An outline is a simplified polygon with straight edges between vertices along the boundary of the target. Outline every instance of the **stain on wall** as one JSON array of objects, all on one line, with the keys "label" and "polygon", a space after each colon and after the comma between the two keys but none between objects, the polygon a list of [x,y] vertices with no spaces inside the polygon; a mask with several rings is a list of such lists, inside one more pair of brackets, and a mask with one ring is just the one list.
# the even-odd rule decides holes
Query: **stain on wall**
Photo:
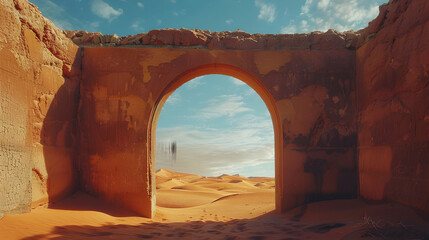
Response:
[{"label": "stain on wall", "polygon": [[238,77],[255,89],[265,101],[273,117],[276,139],[276,205],[282,211],[310,202],[330,199],[364,197],[369,199],[394,201],[425,210],[429,209],[428,176],[429,136],[429,14],[429,2],[425,0],[392,1],[380,8],[380,15],[364,31],[339,33],[332,30],[323,33],[266,35],[237,32],[215,32],[181,29],[155,30],[133,36],[121,37],[80,31],[62,32],[40,14],[35,6],[24,0],[0,1],[0,214],[27,212],[32,207],[64,197],[78,188],[111,202],[124,206],[145,216],[152,216],[154,209],[154,172],[152,147],[154,126],[161,106],[171,92],[193,76],[218,73]]},{"label": "stain on wall", "polygon": [[[86,47],[84,51],[81,96],[80,126],[81,146],[80,168],[86,190],[114,202],[129,206],[143,215],[150,216],[152,210],[147,207],[152,201],[153,190],[149,181],[153,165],[149,149],[152,117],[160,100],[169,92],[168,87],[180,82],[180,76],[189,71],[198,71],[199,67],[214,64],[232,66],[257,78],[259,83],[245,81],[252,85],[262,84],[267,90],[275,103],[274,107],[280,113],[281,119],[276,119],[282,124],[284,147],[279,150],[284,157],[280,161],[284,163],[280,178],[284,187],[281,205],[286,210],[308,202],[337,198],[356,198],[357,180],[355,151],[356,143],[356,110],[354,78],[355,74],[355,52],[345,47],[345,40],[341,48],[324,50],[243,50],[159,48],[98,48]],[[144,204],[135,205],[133,196],[143,199]]]},{"label": "stain on wall", "polygon": [[392,1],[387,5],[382,6],[378,18],[371,22],[368,28],[364,30],[360,41],[363,45],[357,51],[357,80],[359,115],[359,157],[360,193],[362,197],[374,200],[387,200],[397,202],[427,211],[429,207],[429,173],[429,35],[429,2],[424,0],[414,0],[412,1]]}]

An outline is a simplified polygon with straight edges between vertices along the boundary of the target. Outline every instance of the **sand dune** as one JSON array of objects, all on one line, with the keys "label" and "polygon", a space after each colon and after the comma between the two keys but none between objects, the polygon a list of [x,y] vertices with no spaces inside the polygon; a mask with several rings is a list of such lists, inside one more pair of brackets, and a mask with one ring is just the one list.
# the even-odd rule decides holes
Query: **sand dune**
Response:
[{"label": "sand dune", "polygon": [[[358,200],[338,200],[315,203],[295,209],[285,214],[274,212],[274,178],[221,175],[217,177],[206,177],[190,174],[179,173],[161,168],[157,173],[157,208],[155,217],[151,219],[143,218],[123,209],[105,203],[84,193],[78,193],[46,208],[40,207],[27,214],[6,216],[0,220],[0,239],[21,239],[25,240],[48,239],[190,239],[336,239],[350,240],[365,239],[382,239],[376,236],[390,236],[386,239],[429,239],[429,224],[417,216],[413,211],[398,205],[387,204],[381,205],[370,205]],[[387,219],[389,229],[383,232],[374,231],[373,223],[380,225],[382,219]],[[402,235],[393,236],[387,235],[393,233]]]},{"label": "sand dune", "polygon": [[[201,206],[209,204],[209,206],[203,206],[211,208],[210,204],[219,201],[230,201],[227,197],[252,192],[261,192],[261,195],[269,196],[270,201],[268,203],[269,209],[265,211],[274,210],[274,189],[267,190],[267,185],[260,181],[270,181],[274,184],[274,178],[255,179],[251,180],[238,174],[233,176],[224,174],[218,177],[203,177],[198,175],[179,173],[165,169],[161,169],[156,172],[157,182],[157,206],[167,208],[184,208]],[[244,201],[251,196],[247,195],[242,197]],[[240,209],[244,211],[249,209]]]}]

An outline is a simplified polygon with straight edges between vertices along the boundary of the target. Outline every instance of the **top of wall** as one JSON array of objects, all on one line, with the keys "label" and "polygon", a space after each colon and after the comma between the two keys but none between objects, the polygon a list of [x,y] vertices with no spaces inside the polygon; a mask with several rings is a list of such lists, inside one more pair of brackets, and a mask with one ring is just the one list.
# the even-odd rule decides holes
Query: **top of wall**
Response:
[{"label": "top of wall", "polygon": [[[62,30],[58,29],[50,20],[44,17],[35,5],[25,0],[0,0],[0,7],[2,10],[0,16],[1,27],[0,34],[0,49],[6,48],[17,56],[20,55],[27,57],[33,53],[29,49],[30,53],[26,53],[25,48],[29,43],[25,43],[25,38],[31,31],[34,35],[36,42],[40,42],[43,47],[42,53],[41,64],[62,68],[65,75],[69,75],[73,64],[75,60],[75,55],[78,48],[72,41],[63,34]],[[27,64],[21,61],[23,57],[17,57],[17,61],[23,66]]]},{"label": "top of wall", "polygon": [[[377,33],[397,20],[406,10],[409,0],[402,1],[396,0],[390,0],[389,3],[381,5],[379,14],[377,18],[370,22],[366,28],[356,32],[354,31],[339,32],[331,29],[326,32],[318,32],[295,34],[251,34],[238,30],[234,32],[211,32],[207,30],[193,29],[169,29],[153,30],[146,33],[142,33],[132,36],[103,35],[99,32],[73,31],[63,31],[66,36],[79,46],[92,47],[163,47],[186,48],[219,49],[238,49],[246,50],[257,49],[276,50],[281,49],[292,50],[297,49],[320,50],[347,49],[357,49],[375,37]],[[423,19],[415,19],[416,24]]]},{"label": "top of wall", "polygon": [[390,0],[389,3],[381,5],[379,8],[379,16],[369,23],[368,27],[359,31],[361,35],[358,41],[357,47],[360,47],[370,40],[377,37],[379,41],[390,41],[407,33],[416,27],[421,25],[429,21],[429,14],[426,12],[429,7],[429,1],[425,0]]},{"label": "top of wall", "polygon": [[190,29],[169,29],[153,30],[147,33],[143,33],[132,36],[119,37],[115,34],[111,35],[103,35],[99,32],[73,31],[65,31],[63,32],[79,46],[106,47],[165,47],[190,48],[215,49],[266,49],[270,50],[285,49],[305,49],[318,50],[341,49],[355,49],[360,35],[359,33],[353,31],[343,32],[338,32],[334,30],[329,30],[325,33],[319,32],[314,32],[306,34],[251,34],[238,30],[234,32],[213,32],[196,29],[191,30]]}]

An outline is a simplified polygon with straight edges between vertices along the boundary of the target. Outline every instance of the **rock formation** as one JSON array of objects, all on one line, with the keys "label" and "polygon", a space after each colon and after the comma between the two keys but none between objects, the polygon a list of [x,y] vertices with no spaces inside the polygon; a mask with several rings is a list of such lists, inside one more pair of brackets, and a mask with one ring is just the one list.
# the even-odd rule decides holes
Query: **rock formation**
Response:
[{"label": "rock formation", "polygon": [[333,30],[303,34],[250,34],[242,32],[212,32],[199,30],[175,29],[154,30],[133,36],[121,37],[81,31],[61,31],[39,13],[35,6],[24,0],[0,0],[0,214],[27,212],[33,206],[53,201],[79,189],[147,216],[151,216],[154,204],[153,136],[157,118],[163,103],[172,91],[190,79],[204,74],[219,73],[239,78],[255,89],[267,105],[274,123],[276,148],[276,207],[285,210],[310,202],[329,199],[362,197],[370,199],[394,201],[428,211],[429,151],[429,2],[425,0],[393,0],[380,7],[380,15],[362,31],[341,33]]},{"label": "rock formation", "polygon": [[429,1],[390,1],[389,5],[383,5],[380,9],[380,14],[364,31],[361,41],[365,38],[372,38],[368,42],[358,49],[356,53],[356,60],[359,120],[359,157],[360,191],[361,196],[368,199],[393,201],[408,205],[427,211],[429,207],[428,203],[429,197],[429,176],[428,172],[429,164]]},{"label": "rock formation", "polygon": [[130,46],[135,45],[148,47],[155,46],[199,48],[204,49],[240,49],[244,50],[257,49],[288,49],[292,50],[297,49],[310,49],[314,50],[323,49],[329,49],[356,48],[360,34],[352,31],[346,32],[338,32],[334,30],[330,30],[326,32],[314,32],[307,34],[251,34],[238,30],[234,32],[213,32],[196,29],[190,29],[168,29],[154,30],[132,36],[120,37],[116,35],[103,35],[99,32],[73,31],[64,31],[65,35],[71,39],[76,44],[80,46],[103,46],[107,47]]},{"label": "rock formation", "polygon": [[0,138],[0,216],[5,213],[22,213],[30,210],[31,204],[35,205],[48,202],[62,197],[73,191],[75,184],[75,169],[76,123],[78,102],[80,73],[79,54],[79,48],[48,20],[42,16],[35,6],[26,1],[18,0],[13,1],[4,0],[0,2]]}]

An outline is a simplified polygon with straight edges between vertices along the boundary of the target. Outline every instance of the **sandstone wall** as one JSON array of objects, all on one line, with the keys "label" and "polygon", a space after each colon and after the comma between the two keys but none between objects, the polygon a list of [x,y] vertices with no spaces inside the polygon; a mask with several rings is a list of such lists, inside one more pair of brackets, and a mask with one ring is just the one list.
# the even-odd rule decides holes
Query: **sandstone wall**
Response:
[{"label": "sandstone wall", "polygon": [[357,50],[357,81],[359,116],[359,155],[360,195],[369,199],[394,201],[425,210],[429,210],[429,74],[429,0],[404,0],[402,1],[390,1],[389,5],[384,5],[378,18],[371,22],[368,28],[363,31],[363,36],[360,42],[369,41]]},{"label": "sandstone wall", "polygon": [[425,0],[391,0],[389,4],[382,6],[380,16],[362,31],[341,33],[335,32],[286,35],[271,35],[249,34],[238,31],[213,33],[199,30],[156,30],[134,36],[122,37],[76,31],[64,33],[76,43],[87,46],[81,50],[50,22],[42,16],[35,6],[23,0],[0,0],[0,214],[26,212],[33,206],[55,200],[71,192],[80,180],[82,189],[147,216],[152,214],[154,201],[153,176],[154,167],[153,142],[157,115],[169,94],[192,77],[207,74],[224,74],[240,78],[256,90],[266,103],[272,115],[276,138],[276,191],[277,205],[282,211],[313,201],[361,196],[370,199],[395,201],[429,211],[429,174],[429,70],[429,2]]},{"label": "sandstone wall", "polygon": [[[276,146],[277,202],[280,209],[284,210],[309,202],[328,199],[356,197],[357,186],[356,131],[355,52],[342,34],[331,31],[325,34],[318,33],[308,34],[305,40],[283,45],[281,41],[276,42],[278,50],[267,49],[263,46],[242,48],[238,45],[227,50],[223,47],[208,49],[197,47],[166,47],[141,48],[129,46],[124,48],[84,47],[81,92],[81,108],[79,113],[81,154],[79,164],[84,189],[103,198],[127,207],[146,216],[152,215],[154,199],[153,179],[154,161],[151,149],[154,128],[152,124],[167,96],[190,76],[219,73],[238,77],[253,87],[265,100],[275,122]],[[175,31],[162,33],[165,39],[184,39]],[[289,34],[274,39],[292,39]]]},{"label": "sandstone wall", "polygon": [[69,39],[48,20],[43,17],[36,7],[26,1],[16,0],[0,0],[0,217],[6,213],[20,213],[29,211],[32,205],[42,204],[64,195],[71,191],[74,185],[74,156],[76,139],[76,115],[78,104],[78,90],[80,75],[80,63],[76,60],[79,55],[78,47],[72,43]]}]

